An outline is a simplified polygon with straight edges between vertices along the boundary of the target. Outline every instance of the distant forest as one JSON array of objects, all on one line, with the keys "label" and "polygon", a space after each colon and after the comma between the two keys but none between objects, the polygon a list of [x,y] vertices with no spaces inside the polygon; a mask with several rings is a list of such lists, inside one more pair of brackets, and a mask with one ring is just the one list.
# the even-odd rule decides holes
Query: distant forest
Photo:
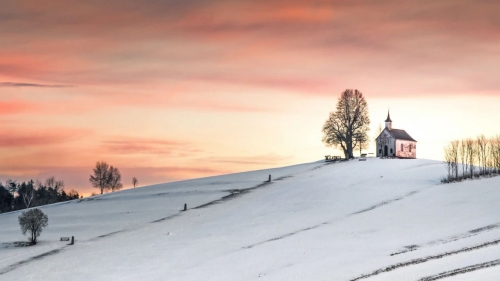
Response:
[{"label": "distant forest", "polygon": [[49,177],[43,184],[40,180],[18,183],[13,180],[7,180],[4,185],[1,181],[0,184],[0,213],[24,209],[39,206],[60,202],[81,198],[77,191],[72,190],[67,193],[64,189],[64,182],[56,180],[54,177]]}]

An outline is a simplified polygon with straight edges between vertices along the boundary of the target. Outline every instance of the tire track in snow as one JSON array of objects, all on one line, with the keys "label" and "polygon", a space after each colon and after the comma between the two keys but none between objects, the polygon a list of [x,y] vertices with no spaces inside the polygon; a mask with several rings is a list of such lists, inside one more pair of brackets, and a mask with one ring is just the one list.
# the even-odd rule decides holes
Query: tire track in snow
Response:
[{"label": "tire track in snow", "polygon": [[181,215],[180,211],[179,213],[174,214],[166,217],[155,220],[150,222],[151,223],[156,223],[172,219]]},{"label": "tire track in snow", "polygon": [[385,201],[382,201],[382,202],[367,208],[353,213],[348,216],[350,216],[359,214],[367,212],[383,206],[397,201],[401,200],[405,198],[413,195],[419,192],[417,191],[413,191],[403,196],[393,199]]},{"label": "tire track in snow", "polygon": [[230,194],[223,197],[207,203],[197,206],[191,209],[200,209],[225,202],[236,198],[248,193],[252,191],[272,184],[276,181],[281,181],[285,179],[293,177],[293,175],[289,175],[285,176],[279,177],[270,182],[266,181],[252,187],[243,189],[237,189],[227,190],[225,191],[230,193]]},{"label": "tire track in snow", "polygon": [[24,260],[20,261],[8,266],[0,271],[0,275],[10,272],[18,268],[31,262],[45,258],[45,257],[59,253],[67,247],[68,246],[64,246],[64,247],[46,252],[29,258]]},{"label": "tire track in snow", "polygon": [[[243,247],[243,249],[249,249],[266,243],[275,241],[283,239],[294,235],[299,233],[318,228],[322,226],[327,225],[337,220],[332,220],[315,225],[305,228],[301,229],[276,237],[257,243],[247,246]],[[346,218],[355,215],[371,211],[378,208],[391,203],[401,200],[405,198],[414,195],[420,191],[413,191],[405,195],[394,199],[383,201],[380,203],[350,214],[345,217]]]},{"label": "tire track in snow", "polygon": [[426,277],[424,277],[418,280],[419,281],[430,281],[451,277],[457,275],[475,271],[483,269],[500,265],[500,259],[499,259],[487,262],[473,265],[444,272],[434,275]]},{"label": "tire track in snow", "polygon": [[249,249],[259,245],[274,241],[282,239],[299,233],[302,232],[314,229],[326,224],[330,223],[329,222],[325,222],[325,223],[302,229],[292,232],[285,234],[281,236],[277,237],[261,242],[247,246],[243,247],[243,249]]},{"label": "tire track in snow", "polygon": [[[414,259],[407,261],[387,266],[374,271],[368,274],[362,275],[353,279],[348,280],[351,281],[355,281],[375,276],[380,274],[389,272],[400,268],[419,264],[438,259],[466,252],[468,252],[500,244],[500,239],[496,240],[470,247],[467,247],[456,250],[435,255],[433,255],[421,258]],[[426,279],[419,279],[422,280],[428,280]],[[434,279],[428,279],[431,280],[436,280]]]},{"label": "tire track in snow", "polygon": [[442,239],[434,240],[429,242],[422,245],[412,245],[404,246],[405,249],[395,253],[392,253],[391,256],[402,254],[413,251],[418,250],[422,248],[445,244],[472,237],[487,232],[500,228],[500,223],[496,223],[479,228],[471,230],[461,234],[455,235]]}]

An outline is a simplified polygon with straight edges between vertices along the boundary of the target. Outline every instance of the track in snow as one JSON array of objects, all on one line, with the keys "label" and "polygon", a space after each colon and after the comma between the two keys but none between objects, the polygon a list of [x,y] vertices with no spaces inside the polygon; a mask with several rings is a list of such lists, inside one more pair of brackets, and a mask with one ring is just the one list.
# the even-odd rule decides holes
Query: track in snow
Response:
[{"label": "track in snow", "polygon": [[[350,281],[355,281],[368,278],[377,275],[395,270],[399,268],[405,267],[409,266],[424,263],[433,260],[440,259],[445,257],[472,251],[500,244],[500,239],[492,241],[488,242],[478,245],[470,247],[467,247],[452,251],[426,257],[415,259],[408,261],[395,264],[376,270],[369,274],[363,275],[353,279],[350,279]],[[434,279],[428,279],[431,280],[436,280]]]},{"label": "track in snow", "polygon": [[500,223],[496,223],[479,228],[468,231],[464,233],[437,240],[434,240],[422,245],[412,245],[404,246],[405,249],[391,254],[391,256],[402,254],[420,249],[426,247],[430,247],[432,246],[445,244],[457,241],[458,240],[469,238],[492,230],[500,228]]},{"label": "track in snow", "polygon": [[39,260],[51,255],[54,255],[62,251],[66,246],[64,246],[64,247],[46,252],[30,258],[20,261],[8,266],[0,271],[0,275],[2,275],[11,271],[15,270],[15,269],[20,267],[33,261]]},{"label": "track in snow", "polygon": [[439,274],[421,278],[417,281],[430,281],[437,280],[450,277],[457,275],[475,271],[483,269],[500,265],[500,259],[499,259],[487,262],[473,265],[445,272]]},{"label": "track in snow", "polygon": [[[243,249],[249,249],[266,243],[275,241],[283,239],[294,235],[299,233],[318,228],[322,226],[327,225],[339,219],[332,220],[315,225],[288,233],[257,243],[247,246],[243,247]],[[388,204],[401,200],[405,198],[414,195],[420,191],[413,191],[405,195],[394,199],[383,201],[377,204],[361,210],[348,215],[346,217],[363,213],[373,210]]]}]

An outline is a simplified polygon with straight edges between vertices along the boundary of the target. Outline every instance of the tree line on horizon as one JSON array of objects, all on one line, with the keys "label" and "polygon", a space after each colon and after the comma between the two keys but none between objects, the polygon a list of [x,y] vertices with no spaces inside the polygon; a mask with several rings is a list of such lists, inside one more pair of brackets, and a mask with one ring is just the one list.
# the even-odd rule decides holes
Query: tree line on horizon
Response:
[{"label": "tree line on horizon", "polygon": [[67,193],[64,189],[64,182],[55,179],[55,177],[49,177],[45,182],[29,180],[31,181],[18,183],[14,180],[9,179],[4,184],[0,181],[0,213],[8,212],[30,208],[55,203],[81,198],[77,191],[72,189]]},{"label": "tree line on horizon", "polygon": [[476,177],[497,175],[500,174],[500,135],[488,138],[483,135],[481,135],[474,139],[470,138],[461,140],[455,140],[450,142],[444,149],[444,153],[447,170],[447,177],[441,180],[445,183],[460,181],[467,179],[472,179]]}]

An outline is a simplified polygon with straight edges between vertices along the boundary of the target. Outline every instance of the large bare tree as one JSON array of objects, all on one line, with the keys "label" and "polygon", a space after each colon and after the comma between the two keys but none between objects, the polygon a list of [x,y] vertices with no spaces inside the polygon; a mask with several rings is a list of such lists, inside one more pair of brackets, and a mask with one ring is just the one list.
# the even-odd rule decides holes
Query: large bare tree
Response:
[{"label": "large bare tree", "polygon": [[369,131],[369,126],[370,122],[368,114],[368,105],[362,93],[358,90],[346,89],[341,95],[336,106],[336,111],[330,113],[329,117],[323,127],[323,131],[324,135],[322,141],[328,146],[338,147],[342,148],[346,159],[353,158],[353,151],[368,140],[367,132]]},{"label": "large bare tree", "polygon": [[109,189],[109,179],[110,181],[109,172],[109,166],[106,162],[102,161],[96,163],[96,166],[93,170],[94,174],[90,176],[89,180],[93,187],[98,188],[100,189],[101,193],[102,195],[104,191],[105,190]]}]

